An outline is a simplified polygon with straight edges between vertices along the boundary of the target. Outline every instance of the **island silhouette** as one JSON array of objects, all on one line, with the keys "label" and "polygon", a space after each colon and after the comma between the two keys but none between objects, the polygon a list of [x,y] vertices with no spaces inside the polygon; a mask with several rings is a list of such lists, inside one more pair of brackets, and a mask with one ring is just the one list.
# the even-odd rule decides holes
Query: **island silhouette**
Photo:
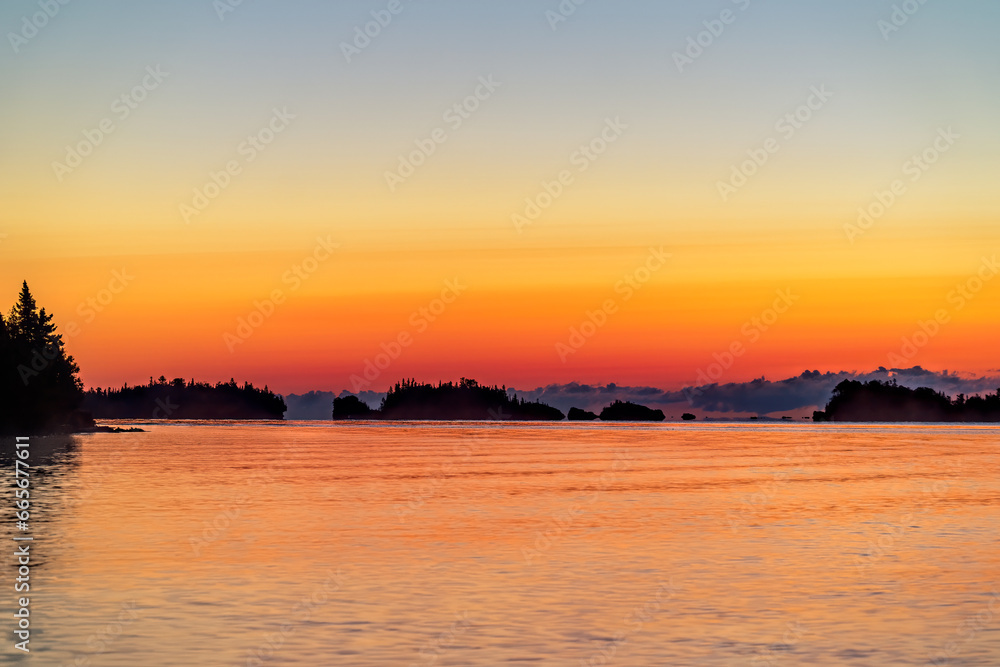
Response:
[{"label": "island silhouette", "polygon": [[[561,421],[568,418],[559,409],[537,401],[531,402],[509,395],[505,387],[480,385],[476,380],[461,378],[458,383],[449,382],[436,385],[420,383],[412,379],[403,380],[390,388],[378,409],[373,409],[353,394],[334,398],[332,417],[334,421],[355,420],[382,420],[405,421],[409,420],[502,421]],[[597,414],[574,407],[569,410],[569,421],[595,421],[620,422],[665,421],[665,416],[662,411],[633,403],[617,400]]]},{"label": "island silhouette", "polygon": [[568,413],[568,421],[594,421],[600,418],[598,415],[592,412],[583,410],[575,407],[571,407]]},{"label": "island silhouette", "polygon": [[504,421],[562,421],[566,416],[558,409],[539,402],[529,402],[509,395],[505,387],[480,385],[476,380],[461,378],[458,383],[449,382],[436,385],[420,383],[413,379],[402,380],[390,388],[377,410],[372,409],[354,396],[334,399],[332,418],[337,421],[355,419],[382,420],[437,420]]},{"label": "island silhouette", "polygon": [[[75,359],[66,352],[64,342],[47,310],[38,306],[25,280],[15,303],[6,316],[0,313],[0,436],[121,430],[96,426],[94,419],[159,419],[282,420],[287,407],[284,399],[265,386],[261,389],[246,381],[240,386],[234,379],[214,384],[161,377],[145,385],[84,389]],[[559,409],[538,401],[530,402],[509,393],[505,386],[485,386],[472,379],[462,378],[456,383],[424,384],[410,378],[392,385],[376,410],[354,395],[344,395],[333,400],[332,420],[405,420],[560,421],[567,418]],[[959,394],[955,399],[927,387],[912,389],[895,382],[845,380],[837,386],[824,410],[813,413],[814,422],[1000,422],[1000,391],[984,396]],[[569,421],[665,421],[664,411],[617,399],[598,413],[574,407],[569,409]],[[684,421],[697,419],[692,413],[683,413]]]},{"label": "island silhouette", "polygon": [[651,408],[633,403],[616,400],[610,405],[602,410],[599,417],[602,421],[640,421],[661,422],[665,420],[665,416],[662,410]]},{"label": "island silhouette", "polygon": [[284,399],[270,391],[267,386],[261,389],[246,381],[241,386],[234,380],[212,384],[179,378],[169,381],[162,375],[154,382],[151,377],[149,384],[105,389],[97,388],[88,390],[83,397],[82,409],[97,419],[177,419],[181,420],[200,419],[223,420],[283,420],[286,407]]},{"label": "island silhouette", "polygon": [[845,380],[836,386],[832,396],[824,411],[814,412],[813,421],[856,422],[1000,422],[1000,389],[994,394],[967,397],[961,393],[953,400],[946,395],[926,387],[913,389],[900,385],[894,380],[884,382],[875,380],[864,383],[854,380]]}]

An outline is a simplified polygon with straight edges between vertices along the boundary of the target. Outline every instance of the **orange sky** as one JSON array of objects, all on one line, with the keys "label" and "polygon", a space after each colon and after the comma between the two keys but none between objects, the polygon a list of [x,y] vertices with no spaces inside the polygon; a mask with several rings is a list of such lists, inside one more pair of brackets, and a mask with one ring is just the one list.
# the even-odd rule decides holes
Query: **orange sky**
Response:
[{"label": "orange sky", "polygon": [[[1000,366],[991,351],[1000,319],[1000,281],[986,281],[971,299],[952,294],[1000,250],[997,111],[995,36],[986,28],[995,6],[923,7],[920,20],[885,40],[870,4],[852,1],[835,8],[776,9],[758,5],[691,66],[679,72],[670,54],[706,19],[698,8],[635,2],[609,23],[605,8],[582,13],[556,32],[525,2],[449,12],[439,5],[408,14],[361,57],[346,62],[333,34],[357,20],[349,6],[306,3],[300,13],[248,7],[219,24],[194,3],[177,3],[191,21],[158,23],[143,15],[95,8],[65,14],[10,58],[0,77],[10,101],[0,111],[0,303],[12,303],[23,278],[55,317],[88,385],[115,385],[159,376],[249,380],[286,392],[351,389],[353,377],[402,334],[413,339],[370,386],[377,391],[405,375],[433,381],[464,376],[520,387],[571,381],[685,387],[736,344],[746,348],[719,380],[793,376],[804,370],[868,370],[897,361],[981,374]],[[277,290],[283,302],[239,344],[225,337]],[[571,354],[573,332],[610,299],[613,315]],[[798,300],[764,330],[751,323],[771,308],[779,290],[792,290]],[[942,308],[948,322],[911,352],[903,343]],[[431,321],[421,315],[453,279],[467,287]],[[671,256],[646,275],[651,248]],[[626,276],[641,277],[641,290],[619,286]],[[115,270],[131,277],[113,284]]]}]

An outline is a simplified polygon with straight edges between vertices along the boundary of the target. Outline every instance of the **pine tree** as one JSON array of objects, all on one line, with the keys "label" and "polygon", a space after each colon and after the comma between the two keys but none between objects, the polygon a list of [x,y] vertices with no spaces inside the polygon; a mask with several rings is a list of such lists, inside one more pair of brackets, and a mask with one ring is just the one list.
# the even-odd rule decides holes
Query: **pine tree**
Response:
[{"label": "pine tree", "polygon": [[7,430],[8,424],[21,409],[18,400],[16,374],[15,369],[16,365],[14,349],[7,325],[1,312],[0,314],[0,434]]},{"label": "pine tree", "polygon": [[21,291],[17,302],[12,308],[8,317],[10,335],[12,339],[30,340],[35,337],[39,327],[38,314],[35,300],[31,294],[26,281],[23,281]]},{"label": "pine tree", "polygon": [[18,298],[0,332],[0,387],[4,407],[10,409],[9,415],[0,422],[0,429],[39,432],[69,422],[82,399],[82,383],[77,376],[79,369],[72,356],[66,353],[62,337],[53,322],[53,316],[44,309],[39,310],[25,280]]}]

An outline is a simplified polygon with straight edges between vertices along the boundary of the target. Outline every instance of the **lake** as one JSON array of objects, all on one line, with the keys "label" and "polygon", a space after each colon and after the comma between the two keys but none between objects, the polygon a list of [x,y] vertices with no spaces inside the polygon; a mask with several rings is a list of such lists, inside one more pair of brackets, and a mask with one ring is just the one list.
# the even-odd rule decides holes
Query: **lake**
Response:
[{"label": "lake", "polygon": [[141,424],[148,432],[32,439],[31,655],[13,650],[14,559],[13,466],[6,441],[2,477],[9,518],[3,522],[3,661],[9,664],[103,666],[278,665],[424,666],[439,665],[1000,665],[1000,466],[997,427],[971,425],[698,424],[253,423],[155,422]]}]

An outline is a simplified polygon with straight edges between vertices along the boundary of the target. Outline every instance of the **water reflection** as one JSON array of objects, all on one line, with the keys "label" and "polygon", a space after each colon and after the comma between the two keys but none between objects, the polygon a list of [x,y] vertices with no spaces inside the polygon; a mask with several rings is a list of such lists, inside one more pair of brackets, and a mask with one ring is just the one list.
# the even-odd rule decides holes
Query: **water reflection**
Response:
[{"label": "water reflection", "polygon": [[[1000,616],[995,616],[1000,558],[996,542],[1000,489],[996,429],[971,426],[868,426],[596,425],[151,423],[142,434],[95,434],[33,444],[40,558],[32,609],[42,633],[35,659],[43,664],[159,665],[318,664],[339,665],[651,664],[759,665],[926,664],[936,655],[957,664],[990,665],[1000,662]],[[10,454],[4,443],[3,489],[11,491]],[[5,521],[2,534],[10,545],[14,528]]]}]

